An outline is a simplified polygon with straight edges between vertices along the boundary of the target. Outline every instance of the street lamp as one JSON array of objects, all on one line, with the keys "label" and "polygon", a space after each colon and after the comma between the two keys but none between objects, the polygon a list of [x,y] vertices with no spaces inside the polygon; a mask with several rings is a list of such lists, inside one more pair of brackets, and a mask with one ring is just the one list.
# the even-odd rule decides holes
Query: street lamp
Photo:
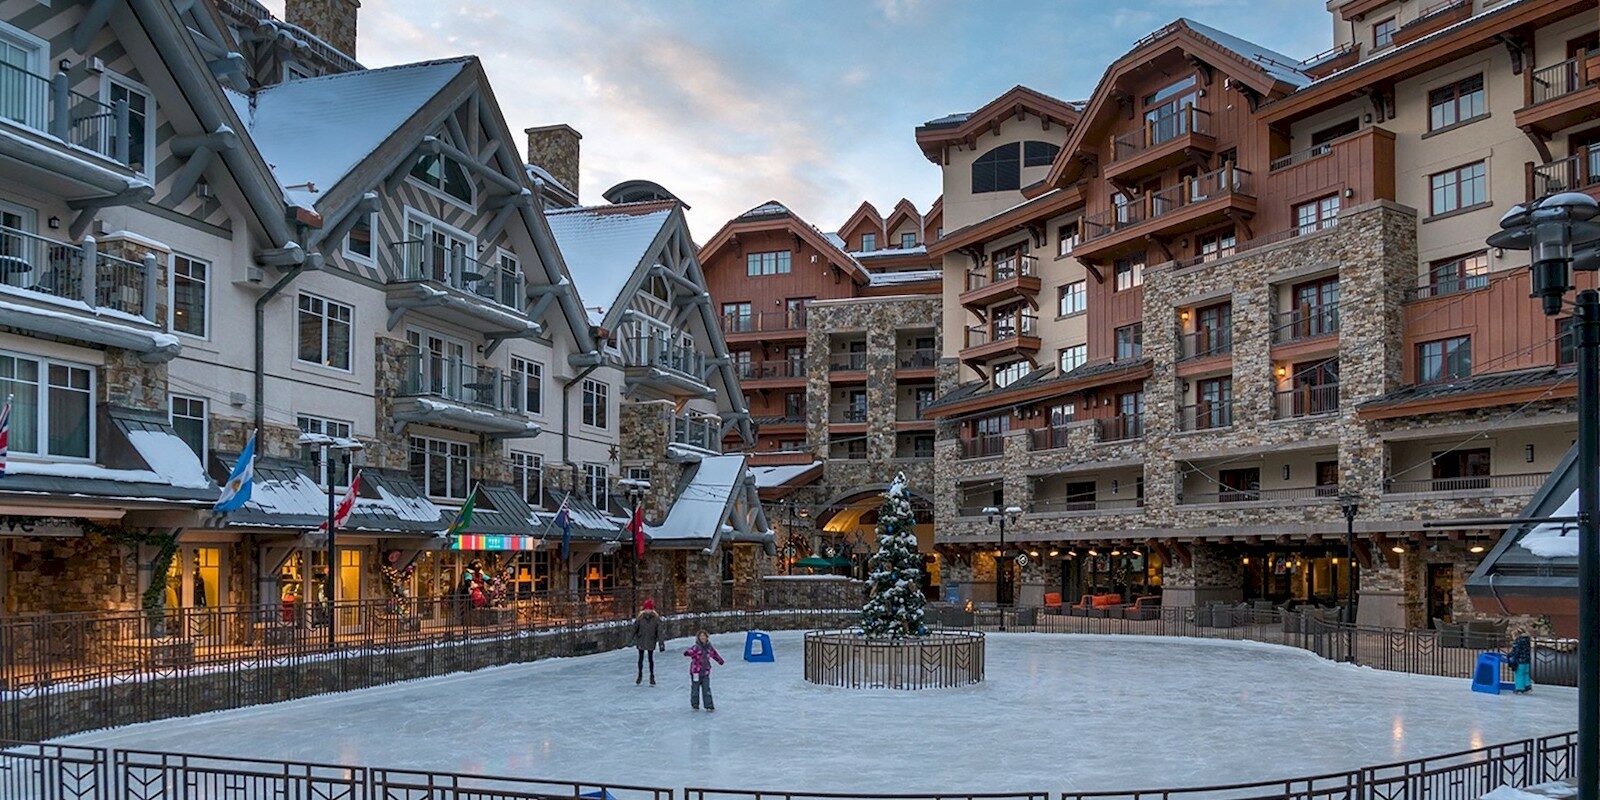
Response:
[{"label": "street lamp", "polygon": [[336,602],[337,598],[336,575],[337,561],[335,516],[336,512],[336,466],[333,460],[335,453],[344,453],[347,475],[351,453],[361,451],[365,447],[357,440],[303,432],[296,441],[302,446],[316,447],[319,451],[319,462],[323,467],[327,484],[327,527],[325,579],[324,593],[327,605],[328,644],[331,651],[336,645]]},{"label": "street lamp", "polygon": [[[1600,540],[1600,495],[1594,481],[1600,469],[1600,291],[1585,289],[1577,292],[1573,321],[1578,379],[1578,495],[1579,719],[1577,745],[1577,784],[1579,800],[1600,800]],[[1532,295],[1539,298],[1546,317],[1562,314],[1566,293],[1574,288],[1572,271],[1600,271],[1600,249],[1592,245],[1574,254],[1574,245],[1588,245],[1600,239],[1600,203],[1584,193],[1565,192],[1514,206],[1500,220],[1501,230],[1486,240],[1490,247],[1530,251]]]},{"label": "street lamp", "polygon": [[1021,508],[1014,504],[1001,509],[992,505],[983,509],[989,523],[998,524],[999,538],[999,554],[996,559],[996,605],[1000,607],[999,622],[999,631],[1005,632],[1004,615],[1004,608],[1000,600],[1000,591],[1002,584],[1002,571],[1009,578],[1009,565],[1006,561],[1006,552],[1005,529],[1008,521],[1012,524],[1016,523],[1022,512]]},{"label": "street lamp", "polygon": [[1346,660],[1352,663],[1356,661],[1355,652],[1356,592],[1355,588],[1356,572],[1354,521],[1359,510],[1359,496],[1353,492],[1347,492],[1340,495],[1340,507],[1346,522],[1346,546],[1347,580],[1345,622],[1348,626],[1349,638]]}]

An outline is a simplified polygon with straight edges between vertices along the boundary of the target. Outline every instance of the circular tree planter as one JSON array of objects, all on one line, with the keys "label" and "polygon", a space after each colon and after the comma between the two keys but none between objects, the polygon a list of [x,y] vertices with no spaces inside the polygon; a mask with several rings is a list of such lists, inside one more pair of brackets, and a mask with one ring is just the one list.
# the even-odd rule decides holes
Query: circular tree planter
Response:
[{"label": "circular tree planter", "polygon": [[882,688],[907,689],[951,688],[979,683],[984,679],[985,639],[982,632],[939,631],[920,637],[893,638],[869,637],[857,630],[809,631],[804,638],[804,678],[815,684],[853,688]]}]

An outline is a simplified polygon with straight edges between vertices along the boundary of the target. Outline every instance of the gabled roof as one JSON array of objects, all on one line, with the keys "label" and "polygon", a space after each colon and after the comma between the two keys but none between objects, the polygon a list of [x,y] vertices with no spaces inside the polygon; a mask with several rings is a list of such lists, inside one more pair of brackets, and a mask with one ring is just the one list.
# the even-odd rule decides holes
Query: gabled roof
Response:
[{"label": "gabled roof", "polygon": [[641,267],[649,268],[645,261],[653,256],[677,205],[675,201],[645,202],[551,210],[546,212],[546,218],[575,282],[593,324],[611,328],[625,303],[617,301]]},{"label": "gabled roof", "polygon": [[[721,541],[751,541],[771,544],[772,536],[760,507],[756,481],[747,468],[745,454],[706,456],[693,467],[679,487],[677,496],[666,517],[659,525],[646,525],[646,532],[654,544],[698,547],[713,553]],[[748,519],[738,512],[741,506],[750,510]]]},{"label": "gabled roof", "polygon": [[837,230],[837,235],[842,238],[864,221],[870,223],[877,232],[881,233],[885,231],[884,218],[870,202],[864,200],[852,214]]},{"label": "gabled roof", "polygon": [[1309,84],[1312,78],[1299,69],[1299,60],[1186,18],[1179,18],[1135,43],[1130,50],[1107,67],[1085,107],[1077,125],[1063,146],[1045,182],[1051,186],[1060,187],[1078,180],[1084,164],[1081,156],[1087,142],[1096,141],[1117,110],[1115,86],[1120,76],[1148,66],[1158,54],[1176,49],[1217,68],[1266,99],[1283,96]]},{"label": "gabled roof", "polygon": [[779,201],[771,200],[753,208],[729,221],[709,240],[700,247],[700,261],[704,263],[712,258],[718,251],[734,242],[740,233],[762,231],[781,227],[809,244],[828,259],[830,264],[842,271],[857,283],[864,285],[871,281],[866,269],[845,251],[843,243],[836,235],[826,234],[800,217]]},{"label": "gabled roof", "polygon": [[1082,109],[1081,102],[1064,101],[1018,84],[974,112],[949,115],[928,121],[916,129],[916,140],[927,158],[936,164],[942,163],[943,149],[950,144],[964,143],[971,144],[981,132],[1002,123],[1004,117],[1011,115],[1024,116],[1031,114],[1043,120],[1045,124],[1075,124]]},{"label": "gabled roof", "polygon": [[886,233],[892,233],[902,220],[909,219],[916,222],[920,234],[923,222],[923,216],[909,199],[901,198],[896,204],[888,217],[884,220],[883,228]]}]

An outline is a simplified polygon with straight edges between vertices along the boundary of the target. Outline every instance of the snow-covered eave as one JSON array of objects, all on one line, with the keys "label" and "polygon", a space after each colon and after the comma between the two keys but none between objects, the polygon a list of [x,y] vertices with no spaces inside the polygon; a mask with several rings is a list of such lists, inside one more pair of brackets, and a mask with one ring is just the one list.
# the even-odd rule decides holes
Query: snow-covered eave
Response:
[{"label": "snow-covered eave", "polygon": [[392,413],[393,417],[397,422],[424,423],[439,423],[458,426],[504,438],[532,438],[542,433],[543,427],[516,414],[480,408],[462,403],[431,397],[410,397],[396,399]]},{"label": "snow-covered eave", "polygon": [[713,389],[703,381],[684,373],[652,366],[648,367],[624,367],[627,377],[625,391],[632,392],[635,387],[641,385],[668,386],[697,394],[703,398],[712,398],[715,394]]},{"label": "snow-covered eave", "polygon": [[509,308],[450,286],[430,281],[400,282],[389,284],[386,306],[395,313],[425,308],[444,308],[473,316],[498,327],[490,332],[499,338],[536,338],[544,332],[541,325]]},{"label": "snow-covered eave", "polygon": [[142,361],[153,363],[165,363],[180,355],[182,345],[178,338],[154,328],[123,321],[128,315],[85,305],[86,311],[79,313],[32,306],[0,300],[0,325],[136,352]]},{"label": "snow-covered eave", "polygon": [[144,199],[154,194],[154,187],[144,177],[124,173],[104,164],[113,164],[94,152],[29,129],[27,133],[14,129],[12,122],[0,122],[0,156],[16,159],[114,196],[132,193],[146,193]]}]

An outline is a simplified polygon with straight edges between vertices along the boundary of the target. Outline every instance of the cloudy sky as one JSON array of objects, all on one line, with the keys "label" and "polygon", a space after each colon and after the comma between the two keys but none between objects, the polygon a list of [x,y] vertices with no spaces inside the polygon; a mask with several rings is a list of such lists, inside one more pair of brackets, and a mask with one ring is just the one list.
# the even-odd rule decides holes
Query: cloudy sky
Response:
[{"label": "cloudy sky", "polygon": [[[818,226],[831,231],[865,198],[885,212],[903,195],[924,209],[939,193],[939,174],[914,145],[914,128],[926,119],[975,108],[1019,82],[1065,100],[1087,97],[1107,65],[1139,38],[1178,16],[1187,16],[1300,58],[1330,46],[1332,25],[1322,0],[1066,0],[1058,2],[923,0],[661,0],[362,0],[357,58],[370,67],[469,53],[481,57],[511,128],[565,122],[583,133],[580,195],[585,203],[603,202],[599,193],[624,178],[647,178],[661,183],[691,204],[690,221],[697,239],[707,240],[726,219],[771,198],[781,200]],[[283,0],[266,0],[281,15]]]}]

